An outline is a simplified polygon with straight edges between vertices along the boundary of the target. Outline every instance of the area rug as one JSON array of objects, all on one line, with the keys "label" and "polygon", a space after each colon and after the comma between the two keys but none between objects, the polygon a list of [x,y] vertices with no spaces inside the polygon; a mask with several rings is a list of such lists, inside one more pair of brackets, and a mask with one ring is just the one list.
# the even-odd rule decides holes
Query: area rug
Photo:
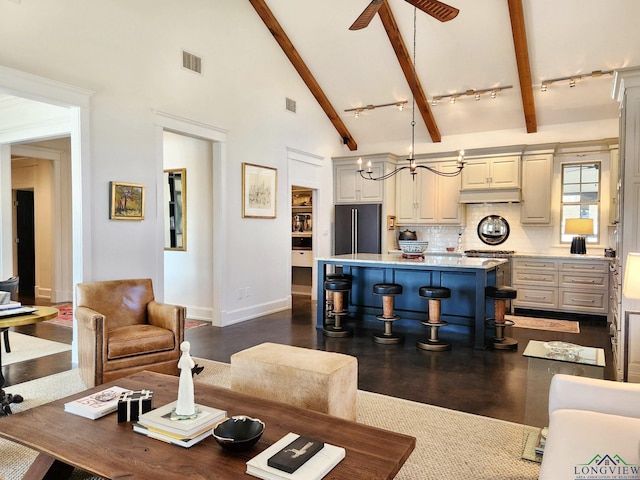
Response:
[{"label": "area rug", "polygon": [[515,322],[514,327],[563,332],[568,333],[580,333],[579,322],[563,320],[540,318],[509,315],[505,315],[505,319],[511,320]]},{"label": "area rug", "polygon": [[[71,303],[66,303],[62,304],[58,304],[53,306],[60,312],[56,318],[47,321],[45,322],[57,325],[69,328],[73,328],[73,307]],[[186,320],[185,325],[185,330],[211,324],[209,322],[201,321],[190,320]]]},{"label": "area rug", "polygon": [[[521,459],[523,444],[528,434],[534,428],[517,424],[358,390],[358,422],[417,437],[416,448],[395,478],[402,480],[461,479],[506,480],[536,480],[539,472],[539,464]],[[70,371],[7,388],[10,393],[20,392],[27,399],[12,409],[16,412],[83,390],[84,386],[75,369]],[[21,479],[35,456],[34,451],[0,438],[0,478],[7,480]],[[206,360],[193,359],[205,367],[201,375],[196,377],[196,390],[198,383],[213,384],[228,388],[230,383],[230,369],[228,364]],[[88,474],[76,470],[72,479],[95,479]],[[381,436],[381,450],[385,439]]]},{"label": "area rug", "polygon": [[4,344],[4,337],[0,343],[0,348],[2,348],[2,364],[3,366],[63,352],[70,351],[72,346],[63,343],[51,341],[32,336],[9,331],[9,341],[11,349],[10,353],[6,352]]}]

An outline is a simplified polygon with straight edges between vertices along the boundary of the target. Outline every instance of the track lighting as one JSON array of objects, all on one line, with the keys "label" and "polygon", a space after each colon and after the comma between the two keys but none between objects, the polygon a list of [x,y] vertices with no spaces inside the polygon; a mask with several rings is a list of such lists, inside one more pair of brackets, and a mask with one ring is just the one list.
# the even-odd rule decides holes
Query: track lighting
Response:
[{"label": "track lighting", "polygon": [[595,70],[590,73],[573,75],[572,76],[562,77],[557,78],[548,80],[543,80],[541,84],[541,91],[546,92],[551,84],[563,82],[568,82],[569,87],[572,88],[576,86],[576,82],[590,77],[599,77],[603,75],[613,75],[613,70],[601,71],[603,70]]},{"label": "track lighting", "polygon": [[361,115],[359,114],[365,110],[371,110],[384,107],[395,106],[399,111],[403,111],[404,105],[409,102],[405,100],[385,104],[375,105],[370,104],[364,107],[359,107],[347,109],[343,110],[346,112],[354,112],[356,119]]},{"label": "track lighting", "polygon": [[497,94],[503,90],[514,88],[510,85],[505,86],[478,90],[470,89],[463,92],[457,92],[449,94],[439,95],[433,97],[431,103],[432,106],[436,106],[440,100],[447,99],[448,97],[450,104],[455,104],[456,100],[461,97],[465,96],[469,96],[474,97],[475,101],[480,101],[482,94],[489,94],[492,99],[496,98]]}]

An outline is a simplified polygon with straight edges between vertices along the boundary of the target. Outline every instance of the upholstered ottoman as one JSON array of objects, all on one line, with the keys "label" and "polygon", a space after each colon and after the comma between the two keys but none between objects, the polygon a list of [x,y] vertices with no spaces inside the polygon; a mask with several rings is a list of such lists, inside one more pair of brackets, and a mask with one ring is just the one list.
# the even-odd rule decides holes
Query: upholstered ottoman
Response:
[{"label": "upholstered ottoman", "polygon": [[271,343],[264,343],[236,353],[231,356],[231,390],[266,398],[352,420],[356,420],[357,364],[357,358],[348,355]]}]

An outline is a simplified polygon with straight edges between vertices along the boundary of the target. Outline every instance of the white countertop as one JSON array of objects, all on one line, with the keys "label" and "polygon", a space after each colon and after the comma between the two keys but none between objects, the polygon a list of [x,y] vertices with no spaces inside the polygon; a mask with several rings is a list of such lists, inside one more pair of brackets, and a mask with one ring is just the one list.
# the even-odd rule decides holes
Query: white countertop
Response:
[{"label": "white countertop", "polygon": [[568,253],[564,254],[550,254],[528,253],[516,253],[512,255],[512,257],[525,258],[547,258],[556,259],[579,260],[586,260],[584,261],[595,260],[612,261],[615,259],[611,257],[606,257],[603,255],[577,254],[572,254]]},{"label": "white countertop", "polygon": [[[511,255],[511,258],[547,258],[556,259],[579,260],[583,260],[587,261],[591,260],[612,261],[616,259],[612,257],[605,257],[604,255],[586,254],[573,254],[567,253],[560,254],[524,253],[517,252]],[[465,257],[467,256],[463,253],[457,252],[433,251],[427,251],[423,253],[426,256],[442,256]],[[399,250],[389,250],[388,254],[395,255],[401,255],[403,251]],[[491,258],[489,257],[480,257],[483,258]]]},{"label": "white countertop", "polygon": [[345,264],[356,263],[363,263],[393,265],[403,266],[410,265],[423,265],[426,267],[445,267],[469,269],[482,269],[486,270],[494,267],[507,261],[506,259],[494,258],[489,259],[485,258],[471,258],[458,255],[425,255],[425,259],[414,259],[404,258],[400,255],[396,254],[345,254],[328,257],[320,257],[316,259],[319,261],[330,261],[334,262],[338,261]]}]

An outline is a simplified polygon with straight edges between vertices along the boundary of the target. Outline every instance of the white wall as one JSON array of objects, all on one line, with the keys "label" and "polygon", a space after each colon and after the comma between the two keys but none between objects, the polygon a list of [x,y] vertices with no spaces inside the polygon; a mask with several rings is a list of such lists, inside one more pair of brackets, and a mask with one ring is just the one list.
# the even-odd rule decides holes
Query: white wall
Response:
[{"label": "white wall", "polygon": [[211,142],[164,131],[163,154],[165,169],[173,169],[182,168],[186,169],[186,251],[168,250],[164,251],[164,300],[169,303],[187,306],[187,318],[212,321],[213,298],[211,293],[213,289],[213,262],[217,255],[213,248],[212,160],[213,158]]}]

